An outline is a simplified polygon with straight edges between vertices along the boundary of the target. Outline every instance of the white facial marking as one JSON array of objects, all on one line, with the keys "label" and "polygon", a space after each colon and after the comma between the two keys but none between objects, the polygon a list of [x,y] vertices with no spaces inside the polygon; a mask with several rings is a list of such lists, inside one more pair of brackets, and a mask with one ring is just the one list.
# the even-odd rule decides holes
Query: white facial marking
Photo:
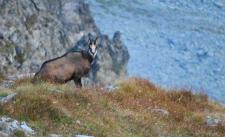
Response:
[{"label": "white facial marking", "polygon": [[90,54],[94,59],[97,53],[96,46],[94,43],[93,43],[91,43],[89,51]]},{"label": "white facial marking", "polygon": [[93,43],[91,46],[92,53],[95,53],[96,49],[96,47]]}]

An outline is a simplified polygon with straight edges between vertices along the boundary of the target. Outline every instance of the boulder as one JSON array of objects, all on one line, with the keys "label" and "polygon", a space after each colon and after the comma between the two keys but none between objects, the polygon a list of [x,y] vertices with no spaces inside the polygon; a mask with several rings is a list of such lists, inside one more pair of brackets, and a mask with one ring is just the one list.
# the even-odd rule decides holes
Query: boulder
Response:
[{"label": "boulder", "polygon": [[1,98],[0,99],[0,104],[4,104],[10,102],[11,101],[16,97],[17,93],[13,93],[5,97]]},{"label": "boulder", "polygon": [[210,115],[206,116],[205,120],[207,125],[211,127],[214,127],[220,125],[225,126],[225,115],[221,116],[215,113],[214,115]]},{"label": "boulder", "polygon": [[21,131],[22,132],[27,136],[34,136],[35,133],[34,130],[33,130],[28,126],[27,126],[26,122],[20,122],[11,118],[7,117],[0,117],[0,136],[10,136],[14,135],[17,131]]}]

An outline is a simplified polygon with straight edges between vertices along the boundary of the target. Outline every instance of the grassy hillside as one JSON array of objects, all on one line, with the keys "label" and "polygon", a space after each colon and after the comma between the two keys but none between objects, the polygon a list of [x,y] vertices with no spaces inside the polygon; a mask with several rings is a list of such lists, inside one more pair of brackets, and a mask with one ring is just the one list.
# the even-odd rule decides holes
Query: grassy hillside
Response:
[{"label": "grassy hillside", "polygon": [[120,87],[113,92],[109,92],[99,88],[90,89],[86,88],[82,89],[76,89],[72,86],[66,85],[57,85],[46,83],[42,83],[38,85],[31,84],[29,79],[21,80],[17,81],[15,85],[11,89],[1,90],[0,93],[4,95],[11,91],[18,92],[18,94],[15,100],[9,103],[0,106],[0,115],[6,115],[21,120],[27,121],[32,128],[38,132],[38,136],[46,136],[50,133],[69,135],[80,134],[92,135],[96,137],[154,137],[158,136],[181,137],[202,137],[222,137],[225,133],[225,126],[219,124],[216,126],[208,126],[206,123],[206,117],[217,114],[220,115],[225,115],[225,109],[219,105],[208,100],[207,96],[198,94],[195,95],[188,91],[166,91],[156,87],[148,81],[134,78],[123,82],[118,86]]}]

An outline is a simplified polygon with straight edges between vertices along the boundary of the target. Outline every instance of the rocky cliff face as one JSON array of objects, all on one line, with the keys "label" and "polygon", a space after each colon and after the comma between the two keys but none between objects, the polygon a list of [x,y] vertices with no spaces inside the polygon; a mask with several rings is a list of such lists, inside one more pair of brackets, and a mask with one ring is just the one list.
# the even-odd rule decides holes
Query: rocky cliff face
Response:
[{"label": "rocky cliff face", "polygon": [[93,35],[100,36],[98,57],[97,61],[94,63],[92,72],[88,79],[88,83],[94,83],[107,84],[119,77],[126,75],[126,67],[129,57],[127,49],[120,39],[120,33],[117,32],[111,40],[106,35],[102,35],[96,25],[91,15],[88,5],[82,0],[21,0],[17,1],[13,0],[0,0],[0,73],[8,75],[16,75],[22,73],[27,73],[36,72],[44,61],[55,57],[60,56],[71,48],[84,47],[86,46],[87,34],[91,33]]}]

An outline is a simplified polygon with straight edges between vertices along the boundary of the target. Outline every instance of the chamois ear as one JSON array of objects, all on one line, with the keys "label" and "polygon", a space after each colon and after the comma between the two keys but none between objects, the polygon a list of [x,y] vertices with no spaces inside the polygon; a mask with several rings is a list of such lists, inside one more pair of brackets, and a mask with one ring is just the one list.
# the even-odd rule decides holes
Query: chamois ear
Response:
[{"label": "chamois ear", "polygon": [[95,40],[94,39],[94,43],[97,47],[97,42],[98,38],[97,36]]},{"label": "chamois ear", "polygon": [[89,37],[88,41],[88,45],[91,45],[91,39]]}]

